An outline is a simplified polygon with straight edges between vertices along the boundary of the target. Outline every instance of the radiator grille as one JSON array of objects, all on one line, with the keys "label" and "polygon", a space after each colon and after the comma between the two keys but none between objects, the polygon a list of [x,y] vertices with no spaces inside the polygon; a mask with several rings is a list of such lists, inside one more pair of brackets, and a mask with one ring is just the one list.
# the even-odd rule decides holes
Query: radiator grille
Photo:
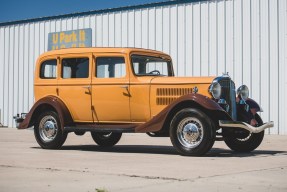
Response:
[{"label": "radiator grille", "polygon": [[192,93],[192,88],[158,88],[156,91],[157,98],[156,99],[156,104],[159,105],[168,105],[181,96],[191,93]]},{"label": "radiator grille", "polygon": [[179,97],[158,97],[156,100],[156,104],[159,105],[168,105],[177,99]]},{"label": "radiator grille", "polygon": [[235,85],[233,81],[229,78],[224,78],[219,81],[219,82],[222,88],[222,91],[221,98],[226,100],[226,101],[229,106],[229,111],[227,111],[231,117],[232,117],[235,121],[237,117],[236,108],[236,100]]},{"label": "radiator grille", "polygon": [[157,96],[180,96],[185,95],[192,92],[192,88],[158,88],[157,91]]}]

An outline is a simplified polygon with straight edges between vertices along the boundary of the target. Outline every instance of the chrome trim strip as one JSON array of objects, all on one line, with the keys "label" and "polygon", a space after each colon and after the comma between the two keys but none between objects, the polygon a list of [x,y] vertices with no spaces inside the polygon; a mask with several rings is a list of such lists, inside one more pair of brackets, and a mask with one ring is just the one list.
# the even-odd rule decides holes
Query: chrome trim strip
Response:
[{"label": "chrome trim strip", "polygon": [[261,126],[257,127],[254,127],[244,122],[237,121],[223,120],[219,120],[219,125],[220,127],[224,127],[241,128],[250,131],[252,133],[257,133],[261,132],[266,129],[274,127],[274,122],[272,121],[265,123]]}]

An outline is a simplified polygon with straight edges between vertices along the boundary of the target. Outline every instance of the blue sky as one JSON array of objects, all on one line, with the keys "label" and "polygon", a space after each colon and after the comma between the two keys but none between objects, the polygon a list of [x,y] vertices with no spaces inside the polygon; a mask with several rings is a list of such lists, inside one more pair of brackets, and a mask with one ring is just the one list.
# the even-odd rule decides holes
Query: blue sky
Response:
[{"label": "blue sky", "polygon": [[169,1],[167,0],[48,0],[42,1],[44,0],[9,0],[7,1],[1,0],[0,5],[0,23],[5,22],[19,20],[35,18],[49,16],[72,13],[77,12],[82,12],[86,11],[103,9],[120,7],[124,6],[144,4],[156,2]]}]

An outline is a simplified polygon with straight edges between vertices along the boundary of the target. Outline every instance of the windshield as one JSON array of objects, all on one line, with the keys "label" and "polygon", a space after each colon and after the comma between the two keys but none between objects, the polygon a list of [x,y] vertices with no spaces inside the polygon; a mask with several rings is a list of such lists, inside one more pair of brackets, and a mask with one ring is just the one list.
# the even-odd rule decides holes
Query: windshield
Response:
[{"label": "windshield", "polygon": [[140,55],[133,55],[131,56],[132,60],[132,64],[135,75],[140,76],[173,76],[173,74],[171,62],[170,60],[161,58],[159,57],[146,56]]}]

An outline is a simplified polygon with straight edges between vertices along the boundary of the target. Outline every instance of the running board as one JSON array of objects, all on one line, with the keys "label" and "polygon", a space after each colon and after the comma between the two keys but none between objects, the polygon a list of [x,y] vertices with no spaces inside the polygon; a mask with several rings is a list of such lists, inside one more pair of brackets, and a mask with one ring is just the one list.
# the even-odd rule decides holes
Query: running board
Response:
[{"label": "running board", "polygon": [[68,126],[64,127],[64,131],[69,132],[85,131],[86,132],[112,132],[129,133],[134,133],[135,131],[135,127],[139,126],[137,125],[139,124],[123,124],[117,125],[113,124],[109,125],[93,124],[89,124],[87,125],[84,124],[82,125]]}]

